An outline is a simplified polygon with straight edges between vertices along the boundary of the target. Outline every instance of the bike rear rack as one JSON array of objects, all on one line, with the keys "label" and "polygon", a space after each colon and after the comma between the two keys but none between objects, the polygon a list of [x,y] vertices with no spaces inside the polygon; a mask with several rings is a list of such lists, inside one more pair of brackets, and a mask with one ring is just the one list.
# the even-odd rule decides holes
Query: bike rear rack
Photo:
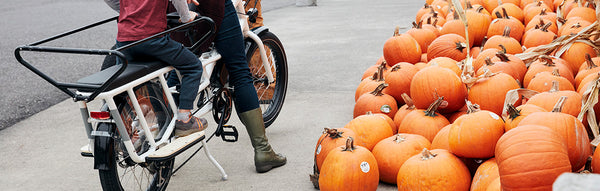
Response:
[{"label": "bike rear rack", "polygon": [[[91,101],[108,87],[118,76],[122,74],[129,63],[121,51],[132,47],[152,39],[160,37],[179,30],[187,28],[202,22],[207,22],[211,30],[203,36],[200,40],[190,47],[186,47],[193,50],[196,49],[202,44],[206,42],[215,32],[215,23],[208,17],[201,16],[193,21],[177,26],[143,39],[134,42],[114,50],[104,49],[92,49],[76,48],[60,47],[38,46],[45,43],[59,39],[88,29],[93,28],[118,19],[118,16],[107,19],[50,37],[27,45],[17,47],[14,52],[16,59],[24,66],[36,74],[74,99],[74,101]],[[100,85],[96,85],[77,83],[58,82],[53,78],[47,75],[32,65],[21,56],[21,51],[57,53],[81,54],[94,55],[115,55],[123,61],[120,68],[109,78],[105,82]],[[91,94],[87,95],[78,94],[76,90],[72,89],[86,89],[93,90]],[[168,19],[174,19],[175,16],[169,15]]]}]

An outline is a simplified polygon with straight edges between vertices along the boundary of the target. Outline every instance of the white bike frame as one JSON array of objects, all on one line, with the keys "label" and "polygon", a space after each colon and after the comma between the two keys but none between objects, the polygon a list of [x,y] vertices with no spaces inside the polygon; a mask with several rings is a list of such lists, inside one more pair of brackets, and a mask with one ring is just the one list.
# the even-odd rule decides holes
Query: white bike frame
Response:
[{"label": "white bike frame", "polygon": [[[167,66],[117,88],[99,94],[94,100],[103,100],[107,105],[110,111],[111,119],[106,120],[94,119],[89,116],[88,101],[83,100],[78,102],[85,123],[88,136],[90,143],[88,148],[82,148],[82,151],[86,150],[91,153],[95,150],[93,148],[95,136],[111,136],[104,132],[100,132],[93,129],[98,123],[103,122],[115,123],[121,136],[124,145],[130,158],[137,163],[141,163],[146,162],[147,157],[162,147],[170,143],[170,136],[164,136],[156,142],[144,115],[136,115],[142,128],[150,147],[145,153],[138,154],[128,134],[116,104],[113,98],[118,95],[127,92],[136,114],[142,114],[143,112],[136,96],[133,90],[135,87],[152,80],[158,79],[163,91],[173,93],[177,91],[173,88],[169,89],[164,76],[174,68]],[[249,30],[247,18],[249,16],[239,13],[244,13],[244,2],[240,0],[234,0],[234,4],[236,9],[244,38],[249,38],[258,44],[259,49],[263,66],[266,72],[266,76],[270,84],[274,82],[274,78],[264,45],[258,35]],[[200,58],[203,68],[203,74],[201,78],[201,82],[198,94],[210,86],[210,79],[217,61],[222,57],[214,49],[210,51],[203,53]],[[211,161],[221,172],[226,180],[226,175],[222,168],[210,154],[206,146],[204,145],[206,155]],[[198,117],[208,114],[212,109],[212,104],[208,103],[194,115]],[[172,95],[166,92],[166,97],[169,103],[170,109],[175,112],[178,110]],[[164,134],[169,135],[174,131],[175,117],[170,122]],[[91,92],[82,92],[78,91],[77,93],[86,96],[90,96]],[[201,142],[205,144],[205,140]]]}]

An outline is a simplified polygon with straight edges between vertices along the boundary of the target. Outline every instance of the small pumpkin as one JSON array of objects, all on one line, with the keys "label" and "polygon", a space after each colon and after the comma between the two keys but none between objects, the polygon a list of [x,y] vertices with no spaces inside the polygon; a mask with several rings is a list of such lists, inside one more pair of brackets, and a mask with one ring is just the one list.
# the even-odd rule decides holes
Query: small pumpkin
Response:
[{"label": "small pumpkin", "polygon": [[588,54],[591,57],[596,57],[597,55],[595,49],[591,46],[583,42],[575,42],[559,57],[561,58],[566,61],[566,62],[569,67],[574,73],[575,74],[577,74],[583,63],[586,63],[587,59],[586,58]]},{"label": "small pumpkin", "polygon": [[401,95],[402,97],[402,101],[403,99],[406,104],[405,104],[399,108],[395,115],[393,119],[395,125],[398,127],[400,126],[403,120],[408,113],[416,109],[412,100],[412,99],[405,93]]},{"label": "small pumpkin", "polygon": [[385,81],[389,86],[383,90],[383,93],[390,95],[397,101],[397,104],[404,104],[404,102],[401,95],[405,93],[410,94],[410,84],[414,75],[418,72],[418,68],[412,64],[405,62],[400,62],[392,67],[388,73],[384,77]]},{"label": "small pumpkin", "polygon": [[506,48],[506,53],[511,54],[515,54],[522,53],[523,51],[520,42],[518,41],[514,38],[510,36],[511,31],[510,27],[506,26],[502,35],[497,35],[490,37],[487,41],[484,46],[484,49],[488,48],[499,47],[497,46],[502,45]]},{"label": "small pumpkin", "polygon": [[389,66],[393,66],[397,63],[402,62],[416,63],[420,61],[421,57],[420,57],[422,52],[419,44],[411,35],[407,34],[399,34],[399,27],[396,27],[395,31],[393,36],[386,40],[383,47],[383,55]]},{"label": "small pumpkin", "polygon": [[344,126],[344,128],[347,128],[355,132],[356,136],[355,139],[356,144],[364,147],[370,150],[380,141],[384,139],[393,135],[392,127],[390,127],[389,123],[385,119],[370,113],[368,113],[357,117],[353,119]]},{"label": "small pumpkin", "polygon": [[575,86],[578,87],[581,85],[582,80],[591,74],[600,72],[600,67],[597,66],[600,62],[600,57],[596,57],[592,58],[590,54],[586,54],[585,57],[585,62],[582,63],[575,78]]},{"label": "small pumpkin", "polygon": [[493,112],[498,115],[500,115],[504,106],[504,102],[507,92],[511,90],[520,88],[519,83],[511,76],[507,74],[503,73],[497,73],[495,74],[489,74],[477,80],[470,88],[468,94],[468,100],[478,104],[482,110],[487,110]]},{"label": "small pumpkin", "polygon": [[467,46],[465,38],[457,34],[445,34],[440,36],[433,41],[428,47],[427,51],[428,61],[438,57],[448,57],[457,61],[460,61],[466,58],[467,54]]},{"label": "small pumpkin", "polygon": [[549,111],[536,105],[530,104],[526,104],[520,105],[516,107],[512,104],[508,104],[507,106],[507,110],[508,116],[506,116],[505,121],[505,132],[506,132],[518,126],[522,119],[531,114],[537,112],[545,112]]},{"label": "small pumpkin", "polygon": [[356,117],[365,114],[366,112],[381,113],[388,115],[391,119],[394,116],[398,109],[397,103],[395,99],[391,96],[387,94],[382,93],[383,89],[385,89],[388,85],[382,82],[376,89],[369,93],[364,94],[359,97],[355,104],[354,109],[354,117]]},{"label": "small pumpkin", "polygon": [[406,33],[412,36],[418,43],[422,52],[422,53],[426,53],[427,49],[427,48],[432,41],[438,36],[432,31],[428,29],[423,28],[422,25],[422,21],[418,23],[413,22],[413,28],[409,29]]},{"label": "small pumpkin", "polygon": [[448,102],[447,106],[438,110],[442,113],[451,113],[463,107],[467,94],[467,89],[458,76],[452,71],[446,68],[443,68],[439,66],[430,66],[423,69],[416,73],[411,82],[410,96],[413,100],[416,107],[420,109],[428,108],[431,103],[438,99],[438,97],[443,97]]},{"label": "small pumpkin", "polygon": [[377,161],[381,181],[392,184],[396,184],[398,171],[404,162],[411,157],[421,152],[425,148],[430,148],[431,144],[429,140],[422,136],[413,134],[397,134],[380,141],[380,142],[375,145],[372,152]]},{"label": "small pumpkin", "polygon": [[557,68],[560,75],[561,76],[569,80],[573,85],[575,81],[573,76],[573,72],[571,71],[569,66],[565,64],[565,62],[558,59],[559,58],[554,58],[544,55],[542,55],[535,61],[530,64],[529,68],[524,77],[523,84],[526,88],[530,82],[536,74],[546,71],[551,72],[556,68]]},{"label": "small pumpkin", "polygon": [[348,138],[345,146],[332,150],[324,161],[320,176],[318,180],[320,190],[354,190],[358,191],[367,190],[376,190],[379,183],[379,172],[376,160],[372,153],[367,149],[361,146],[355,146],[352,137]]},{"label": "small pumpkin", "polygon": [[528,48],[535,47],[541,45],[549,44],[551,42],[555,39],[557,35],[551,31],[547,29],[553,24],[551,23],[546,23],[545,25],[541,26],[538,25],[535,29],[532,29],[525,32],[522,38],[521,44],[525,47]]},{"label": "small pumpkin", "polygon": [[572,83],[567,79],[561,76],[560,75],[559,70],[558,68],[554,68],[553,72],[549,72],[545,71],[537,74],[529,83],[526,87],[531,90],[533,90],[539,92],[544,92],[549,91],[552,87],[552,82],[556,80],[559,84],[559,90],[566,90],[575,91],[575,89]]},{"label": "small pumpkin", "polygon": [[318,139],[314,154],[315,158],[315,164],[316,166],[315,173],[319,173],[319,169],[321,169],[322,164],[326,157],[329,152],[335,148],[345,145],[347,137],[356,137],[356,134],[352,130],[345,128],[325,128],[322,134]]},{"label": "small pumpkin", "polygon": [[448,137],[451,152],[461,157],[472,158],[489,158],[494,156],[494,149],[499,138],[504,132],[504,121],[500,116],[492,112],[484,110],[478,110],[474,108],[470,108],[470,110],[467,114],[460,117],[452,124]]},{"label": "small pumpkin", "polygon": [[578,116],[582,103],[582,95],[574,91],[562,90],[564,91],[559,91],[558,82],[554,81],[552,89],[550,91],[537,94],[531,97],[527,102],[527,104],[533,104],[541,107],[549,111],[551,111],[554,107],[555,103],[557,103],[561,97],[565,96],[568,98],[564,106],[561,111],[576,117]]},{"label": "small pumpkin", "polygon": [[404,118],[402,122],[398,128],[398,133],[406,133],[422,135],[430,141],[432,141],[441,128],[451,123],[442,115],[436,112],[437,108],[443,103],[443,97],[441,97],[434,102],[433,102],[427,110],[420,109],[416,109],[408,113]]},{"label": "small pumpkin", "polygon": [[446,150],[440,149],[429,150],[425,148],[421,153],[406,160],[399,170],[397,177],[397,185],[399,191],[409,190],[413,190],[462,191],[468,191],[471,181],[471,176],[469,171],[463,162],[455,156]]},{"label": "small pumpkin", "polygon": [[492,183],[495,179],[499,178],[499,172],[498,165],[495,158],[490,158],[492,159],[489,159],[483,163],[478,167],[473,179],[470,190],[473,191],[486,191],[490,183]]},{"label": "small pumpkin", "polygon": [[495,11],[496,18],[491,22],[489,28],[488,27],[487,38],[492,37],[496,35],[503,35],[504,31],[505,31],[505,27],[509,27],[511,32],[510,32],[509,36],[515,39],[519,42],[520,42],[523,34],[525,30],[525,26],[523,25],[521,21],[513,17],[510,17],[506,11],[507,10],[503,8],[501,12]]}]

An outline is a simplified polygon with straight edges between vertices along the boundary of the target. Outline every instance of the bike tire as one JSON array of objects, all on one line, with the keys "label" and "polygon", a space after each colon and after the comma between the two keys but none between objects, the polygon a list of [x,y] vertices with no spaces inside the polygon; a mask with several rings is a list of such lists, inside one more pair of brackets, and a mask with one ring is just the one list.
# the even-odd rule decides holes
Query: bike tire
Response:
[{"label": "bike tire", "polygon": [[[109,159],[108,170],[99,169],[99,174],[100,180],[103,190],[145,190],[160,191],[165,190],[172,174],[174,165],[174,159],[158,162],[136,163],[126,157],[127,153],[118,133],[117,133],[107,140],[97,139],[95,145],[104,144],[109,151]],[[118,103],[119,109],[123,112],[133,112],[130,107],[126,100]],[[99,123],[98,127],[98,131],[109,131],[109,128],[116,128],[115,124],[105,123]],[[171,121],[167,119],[156,119],[165,126],[166,121]],[[143,142],[139,152],[143,152],[144,144]],[[166,117],[156,114],[157,117]],[[118,132],[116,130],[110,132]],[[157,98],[155,100],[161,100]]]},{"label": "bike tire", "polygon": [[256,89],[260,107],[262,111],[265,127],[269,127],[275,120],[281,111],[285,98],[287,89],[288,73],[287,59],[283,45],[276,35],[268,31],[258,34],[265,47],[267,53],[268,61],[271,65],[271,69],[275,77],[275,81],[269,85],[265,76],[265,71],[263,67],[259,49],[257,44],[253,41],[249,40],[249,46],[246,53],[248,63],[253,80],[254,85]]}]

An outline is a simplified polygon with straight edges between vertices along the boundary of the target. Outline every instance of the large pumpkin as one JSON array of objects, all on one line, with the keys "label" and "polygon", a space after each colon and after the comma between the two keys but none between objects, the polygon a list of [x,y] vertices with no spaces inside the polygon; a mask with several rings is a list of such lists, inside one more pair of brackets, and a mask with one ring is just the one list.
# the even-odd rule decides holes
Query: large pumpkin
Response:
[{"label": "large pumpkin", "polygon": [[450,113],[463,107],[467,96],[467,89],[458,76],[451,70],[437,66],[432,66],[424,68],[415,74],[411,83],[410,96],[413,100],[416,107],[423,110],[440,97],[444,96],[444,100],[448,102],[447,106],[438,110],[442,113]]},{"label": "large pumpkin", "polygon": [[379,183],[379,175],[378,166],[375,158],[369,150],[361,146],[354,146],[352,138],[348,138],[345,146],[332,150],[324,161],[319,179],[319,188],[322,190],[353,190],[357,191],[376,190]]},{"label": "large pumpkin", "polygon": [[356,117],[364,114],[367,112],[378,113],[382,113],[387,115],[391,118],[393,117],[398,109],[397,103],[395,99],[391,96],[382,92],[388,85],[382,82],[376,89],[369,93],[364,94],[360,96],[356,103],[354,107],[354,117]]},{"label": "large pumpkin", "polygon": [[486,191],[490,183],[493,181],[497,178],[499,178],[499,174],[498,165],[495,158],[491,158],[483,163],[478,167],[473,179],[470,190],[473,191]]},{"label": "large pumpkin", "polygon": [[429,46],[427,50],[427,59],[430,60],[437,57],[448,57],[453,59],[457,61],[461,61],[467,57],[467,46],[465,38],[457,34],[450,33],[446,34],[440,36],[433,41]]},{"label": "large pumpkin", "polygon": [[343,127],[350,129],[356,133],[356,137],[355,138],[356,144],[364,147],[370,150],[380,141],[384,139],[393,135],[393,131],[389,124],[385,119],[375,115],[367,113],[367,114],[359,116],[353,119]]},{"label": "large pumpkin", "polygon": [[473,158],[489,158],[494,156],[494,150],[497,141],[504,132],[504,122],[500,117],[500,116],[492,112],[484,110],[479,110],[471,108],[467,114],[460,117],[452,124],[448,136],[450,151],[460,157]]},{"label": "large pumpkin", "polygon": [[315,150],[315,162],[316,168],[315,170],[317,174],[321,168],[322,164],[326,157],[329,152],[335,148],[345,145],[347,137],[356,137],[356,134],[352,130],[345,128],[340,128],[334,129],[324,128],[323,133],[317,142]]},{"label": "large pumpkin", "polygon": [[421,154],[413,156],[404,162],[399,171],[397,177],[397,185],[399,191],[412,190],[461,191],[468,191],[471,181],[471,176],[469,171],[463,162],[447,150],[441,149],[428,150],[424,149]]},{"label": "large pumpkin", "polygon": [[495,152],[495,157],[498,163],[500,180],[503,190],[552,190],[552,185],[555,180],[560,174],[571,171],[567,148],[560,136],[550,128],[537,125],[522,125],[507,132],[497,141]]},{"label": "large pumpkin", "polygon": [[397,27],[394,33],[394,36],[386,40],[383,47],[383,53],[384,57],[388,64],[388,65],[392,66],[399,62],[403,62],[416,63],[420,61],[422,52],[419,44],[411,35],[407,34],[399,34],[399,28]]},{"label": "large pumpkin", "polygon": [[440,98],[430,105],[430,106],[427,110],[419,109],[414,110],[407,114],[398,128],[398,133],[406,133],[422,135],[431,142],[438,132],[446,125],[450,124],[448,120],[442,115],[436,112],[437,108],[441,105],[443,101],[441,97]]},{"label": "large pumpkin", "polygon": [[425,148],[430,148],[431,143],[423,136],[412,134],[398,134],[384,139],[375,145],[372,152],[376,159],[379,169],[381,181],[392,184],[396,184],[398,171],[404,162],[409,158],[421,152]]},{"label": "large pumpkin", "polygon": [[519,124],[519,126],[524,125],[539,125],[549,127],[559,134],[563,139],[567,146],[570,161],[573,171],[577,171],[584,166],[591,152],[591,147],[589,143],[590,141],[584,125],[574,116],[560,112],[566,98],[567,97],[562,97],[551,112],[540,112],[532,113],[523,119]]}]

